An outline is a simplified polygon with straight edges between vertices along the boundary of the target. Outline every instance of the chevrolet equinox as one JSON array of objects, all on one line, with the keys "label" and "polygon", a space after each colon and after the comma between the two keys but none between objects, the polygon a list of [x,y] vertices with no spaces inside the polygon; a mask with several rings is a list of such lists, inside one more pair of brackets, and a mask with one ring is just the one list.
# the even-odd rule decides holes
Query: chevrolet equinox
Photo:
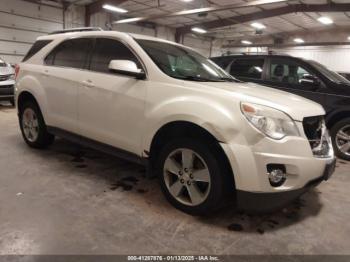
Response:
[{"label": "chevrolet equinox", "polygon": [[333,151],[324,120],[325,111],[319,104],[289,93],[238,81],[215,64],[192,49],[178,44],[152,37],[109,31],[91,31],[87,32],[60,32],[38,38],[26,58],[16,69],[16,99],[20,126],[24,140],[32,148],[44,148],[51,144],[57,136],[139,163],[148,164],[148,173],[158,176],[162,190],[170,203],[180,210],[195,215],[207,214],[216,210],[229,198],[234,198],[239,208],[265,211],[282,206],[322,181],[327,180],[334,171],[335,163]]}]

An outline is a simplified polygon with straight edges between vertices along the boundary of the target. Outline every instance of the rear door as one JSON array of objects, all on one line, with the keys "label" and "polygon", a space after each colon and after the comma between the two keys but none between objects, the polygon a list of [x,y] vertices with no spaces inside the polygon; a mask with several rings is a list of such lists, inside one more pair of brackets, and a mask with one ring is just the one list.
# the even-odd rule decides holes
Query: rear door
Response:
[{"label": "rear door", "polygon": [[46,57],[41,80],[42,84],[45,88],[47,99],[47,108],[50,121],[48,124],[74,133],[78,132],[77,116],[78,116],[77,108],[78,100],[78,90],[80,83],[81,75],[86,64],[92,47],[93,40],[89,38],[79,38],[66,40],[60,44]]},{"label": "rear door", "polygon": [[[266,77],[265,85],[299,95],[309,99],[326,106],[326,88],[323,82],[319,79],[314,71],[310,68],[294,59],[282,58],[277,57],[275,58],[271,57],[268,61],[268,66]],[[315,82],[315,85],[310,83]]]},{"label": "rear door", "polygon": [[238,58],[234,60],[233,61],[227,70],[230,74],[240,80],[247,82],[253,82],[261,84],[263,84],[265,76],[265,58],[263,57],[241,57],[243,58]]}]

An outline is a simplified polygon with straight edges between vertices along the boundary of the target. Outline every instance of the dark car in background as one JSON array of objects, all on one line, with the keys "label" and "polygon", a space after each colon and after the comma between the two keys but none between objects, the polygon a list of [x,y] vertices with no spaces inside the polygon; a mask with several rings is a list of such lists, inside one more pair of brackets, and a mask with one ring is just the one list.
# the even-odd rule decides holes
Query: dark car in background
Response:
[{"label": "dark car in background", "polygon": [[350,80],[350,73],[348,72],[338,72],[338,74],[339,74],[348,80]]},{"label": "dark car in background", "polygon": [[9,101],[13,106],[14,104],[14,93],[15,75],[15,71],[13,67],[0,58],[0,101]]},{"label": "dark car in background", "polygon": [[230,56],[214,57],[210,59],[223,68],[233,76],[242,81],[252,82],[293,93],[302,96],[319,103],[326,109],[326,123],[330,131],[335,152],[338,157],[343,159],[350,160],[350,81],[337,73],[330,70],[319,63],[311,60],[282,55],[234,55]]}]

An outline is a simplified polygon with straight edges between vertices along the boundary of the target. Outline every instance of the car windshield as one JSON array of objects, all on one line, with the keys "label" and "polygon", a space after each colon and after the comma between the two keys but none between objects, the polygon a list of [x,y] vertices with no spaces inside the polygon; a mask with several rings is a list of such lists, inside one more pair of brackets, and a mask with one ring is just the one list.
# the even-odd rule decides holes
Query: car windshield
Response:
[{"label": "car windshield", "polygon": [[160,69],[166,74],[174,78],[193,81],[208,82],[222,82],[226,81],[235,82],[241,82],[227,73],[217,65],[215,63],[189,48],[187,48],[177,45],[164,42],[140,39],[135,39],[146,52]]},{"label": "car windshield", "polygon": [[310,63],[323,74],[332,81],[338,83],[344,83],[350,85],[350,81],[346,79],[346,78],[335,72],[328,69],[328,68],[321,64],[315,61],[311,60],[309,60]]}]

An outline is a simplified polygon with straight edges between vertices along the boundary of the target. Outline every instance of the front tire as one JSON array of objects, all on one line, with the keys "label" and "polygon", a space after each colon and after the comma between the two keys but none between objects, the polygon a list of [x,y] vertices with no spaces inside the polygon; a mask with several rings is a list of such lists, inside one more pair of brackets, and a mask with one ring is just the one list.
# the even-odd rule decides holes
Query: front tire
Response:
[{"label": "front tire", "polygon": [[24,103],[19,113],[19,119],[22,135],[26,143],[31,147],[36,148],[41,148],[39,149],[46,148],[54,142],[54,135],[47,133],[47,128],[45,123],[41,112],[37,104],[33,101],[29,101]]},{"label": "front tire", "polygon": [[346,118],[338,122],[331,128],[331,132],[332,142],[336,156],[342,159],[346,160],[350,160],[350,118]]},{"label": "front tire", "polygon": [[214,153],[213,147],[200,140],[185,138],[180,138],[172,141],[167,144],[161,149],[156,165],[156,171],[159,178],[162,190],[168,201],[176,208],[186,213],[193,215],[207,215],[218,210],[223,205],[227,190],[225,183],[227,174],[225,168],[217,154]]}]

